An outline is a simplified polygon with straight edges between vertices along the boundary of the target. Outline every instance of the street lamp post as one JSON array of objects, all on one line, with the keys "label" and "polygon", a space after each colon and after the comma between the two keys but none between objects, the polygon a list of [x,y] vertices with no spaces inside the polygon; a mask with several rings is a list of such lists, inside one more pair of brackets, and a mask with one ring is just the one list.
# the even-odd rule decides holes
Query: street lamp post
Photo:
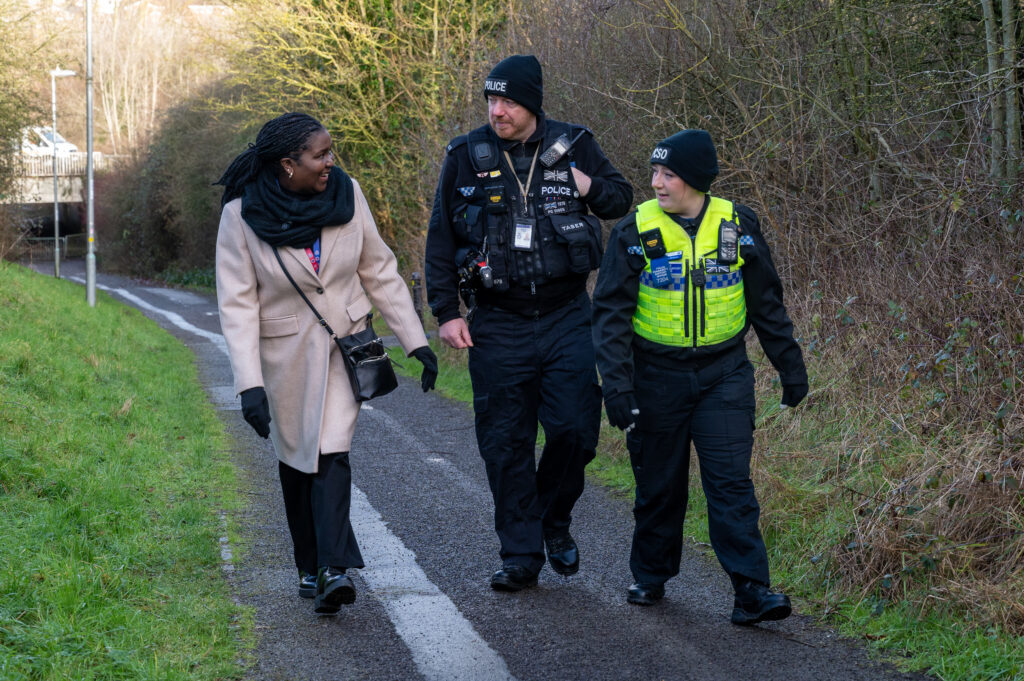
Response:
[{"label": "street lamp post", "polygon": [[50,71],[51,79],[51,99],[52,117],[51,140],[53,147],[53,182],[54,204],[54,276],[60,278],[59,212],[59,201],[57,155],[57,120],[56,97],[56,78],[74,76],[76,72],[58,67]]}]

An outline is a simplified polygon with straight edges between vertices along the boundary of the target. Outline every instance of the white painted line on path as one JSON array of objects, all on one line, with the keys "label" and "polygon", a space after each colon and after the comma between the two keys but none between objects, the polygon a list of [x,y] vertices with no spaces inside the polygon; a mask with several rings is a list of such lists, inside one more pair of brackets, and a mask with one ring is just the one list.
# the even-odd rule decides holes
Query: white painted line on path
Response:
[{"label": "white painted line on path", "polygon": [[[358,572],[370,587],[372,595],[380,600],[399,634],[407,646],[418,669],[427,681],[515,681],[503,659],[480,636],[451,600],[432,583],[416,562],[415,554],[395,536],[361,490],[352,485],[351,523],[358,536],[367,567]],[[112,288],[97,284],[98,288],[116,294],[136,306],[161,315],[177,327],[208,340],[227,355],[227,347],[222,335],[200,329],[177,314],[154,306],[122,288]],[[221,542],[222,557],[230,555],[230,548],[222,537]],[[390,417],[382,416],[389,425],[394,425]],[[80,283],[86,283],[80,278],[73,278]]]},{"label": "white painted line on path", "polygon": [[[211,342],[226,355],[228,354],[226,343],[222,335],[202,329],[193,325],[176,313],[156,307],[122,288],[113,288],[98,284],[97,288],[116,294],[128,301],[134,306],[162,315],[179,328],[199,336]],[[71,280],[85,284],[85,280],[79,277],[75,277]]]},{"label": "white painted line on path", "polygon": [[431,582],[416,562],[415,555],[392,533],[361,491],[353,486],[351,518],[367,567],[360,570],[360,574],[383,604],[398,633],[408,646],[418,670],[429,681],[501,681],[514,679],[502,658],[483,640],[450,599]]}]

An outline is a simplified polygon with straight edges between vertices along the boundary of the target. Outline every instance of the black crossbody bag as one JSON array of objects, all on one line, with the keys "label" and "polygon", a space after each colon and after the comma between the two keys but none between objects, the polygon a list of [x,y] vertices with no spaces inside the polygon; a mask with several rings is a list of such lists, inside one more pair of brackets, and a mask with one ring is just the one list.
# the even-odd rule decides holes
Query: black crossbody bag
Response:
[{"label": "black crossbody bag", "polygon": [[374,331],[372,325],[372,313],[367,315],[367,324],[366,329],[344,337],[337,336],[333,330],[296,283],[285,266],[277,248],[273,248],[275,255],[289,281],[316,316],[320,324],[337,344],[342,354],[355,400],[361,402],[389,393],[397,387],[398,382],[382,340]]}]

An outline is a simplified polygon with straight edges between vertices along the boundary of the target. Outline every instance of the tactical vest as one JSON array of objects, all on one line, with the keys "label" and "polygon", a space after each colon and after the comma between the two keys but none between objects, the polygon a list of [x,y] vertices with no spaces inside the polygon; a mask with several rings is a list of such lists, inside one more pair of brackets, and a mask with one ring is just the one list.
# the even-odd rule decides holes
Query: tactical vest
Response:
[{"label": "tactical vest", "polygon": [[[636,225],[639,232],[648,234],[647,245],[641,237],[645,260],[645,268],[640,274],[638,304],[632,320],[635,332],[642,337],[661,344],[680,347],[710,346],[730,339],[745,328],[746,321],[744,292],[741,267],[745,263],[738,250],[738,262],[730,265],[719,263],[716,257],[718,248],[718,232],[721,221],[736,221],[732,202],[710,196],[710,202],[694,239],[659,207],[656,199],[639,204],[636,216]],[[656,276],[648,252],[655,229],[659,229],[667,257],[655,260]],[[753,243],[745,236],[739,243]]]},{"label": "tactical vest", "polygon": [[[449,154],[465,143],[472,167],[459,169],[451,217],[457,248],[457,265],[471,249],[481,251],[492,269],[493,291],[507,290],[510,285],[532,287],[572,274],[585,274],[598,267],[603,253],[600,220],[586,212],[571,172],[572,150],[551,167],[545,167],[538,158],[525,205],[519,185],[494,133],[485,125],[449,144]],[[538,157],[562,134],[572,137],[580,128],[548,119]]]}]

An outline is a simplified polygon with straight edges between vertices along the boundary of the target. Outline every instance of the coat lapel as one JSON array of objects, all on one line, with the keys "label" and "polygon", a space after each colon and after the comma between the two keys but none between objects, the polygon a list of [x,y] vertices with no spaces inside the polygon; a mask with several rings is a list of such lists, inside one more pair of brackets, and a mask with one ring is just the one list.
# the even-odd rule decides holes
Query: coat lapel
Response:
[{"label": "coat lapel", "polygon": [[[300,267],[314,280],[319,283],[319,278],[317,274],[314,270],[311,262],[305,250],[301,248],[287,247],[283,247],[278,250],[286,255],[282,259],[286,264],[293,277],[296,277],[297,271],[291,264],[296,261]],[[323,257],[321,253],[321,267],[323,262]]]}]

